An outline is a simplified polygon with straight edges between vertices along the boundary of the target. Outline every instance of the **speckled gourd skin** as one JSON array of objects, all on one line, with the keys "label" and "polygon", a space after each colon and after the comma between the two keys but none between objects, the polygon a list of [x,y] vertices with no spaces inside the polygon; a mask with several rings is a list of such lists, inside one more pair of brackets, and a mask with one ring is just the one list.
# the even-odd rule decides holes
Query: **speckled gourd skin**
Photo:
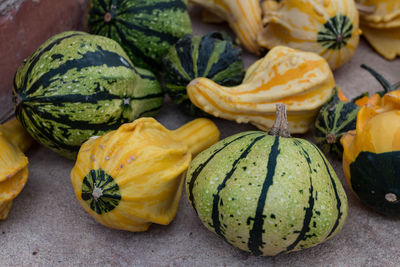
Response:
[{"label": "speckled gourd skin", "polygon": [[139,117],[156,115],[162,104],[162,92],[161,87],[154,74],[147,70],[134,67],[119,44],[108,38],[75,31],[69,31],[55,35],[42,44],[19,68],[15,74],[13,91],[16,116],[27,131],[35,140],[63,156],[70,158],[75,158],[81,144],[91,136],[101,135],[108,131],[116,129],[123,123],[130,122]]},{"label": "speckled gourd skin", "polygon": [[277,137],[270,136],[263,132],[245,132],[224,139],[198,155],[192,162],[187,172],[186,191],[190,202],[205,226],[210,230],[234,246],[257,255],[275,255],[314,246],[332,237],[340,231],[346,219],[348,210],[347,199],[344,190],[333,169],[319,149],[311,143],[302,139]]}]

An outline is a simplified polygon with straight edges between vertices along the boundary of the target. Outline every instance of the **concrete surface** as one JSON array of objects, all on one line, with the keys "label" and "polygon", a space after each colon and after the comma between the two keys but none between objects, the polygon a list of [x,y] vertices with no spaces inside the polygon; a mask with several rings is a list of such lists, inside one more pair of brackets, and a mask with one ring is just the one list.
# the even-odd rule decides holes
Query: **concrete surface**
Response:
[{"label": "concrete surface", "polygon": [[[69,176],[70,171],[74,162],[63,158],[44,148],[37,145],[28,152],[30,175],[25,189],[15,201],[8,219],[0,223],[0,266],[114,266],[118,265],[151,266],[400,266],[400,221],[381,216],[361,204],[345,183],[340,161],[329,158],[345,188],[349,199],[349,216],[344,228],[336,237],[316,247],[299,252],[273,257],[256,257],[235,249],[207,230],[202,224],[189,204],[184,193],[175,220],[168,226],[153,225],[146,233],[131,233],[109,229],[95,222],[90,215],[86,214],[75,199]],[[400,80],[400,59],[390,62],[379,57],[363,40],[353,60],[335,72],[336,81],[350,98],[364,91],[374,92],[380,88],[378,83],[365,71],[358,67],[362,63],[367,63],[382,73],[392,82]],[[173,129],[192,119],[179,112],[166,97],[166,102],[157,119],[168,128]],[[256,129],[249,125],[241,125],[227,121],[215,119],[223,138],[238,132]],[[210,25],[202,25],[195,23],[196,33],[204,33],[217,27]],[[255,58],[246,54],[245,62],[248,66]],[[311,133],[303,137],[311,140]],[[1,112],[6,107],[0,107]]]}]

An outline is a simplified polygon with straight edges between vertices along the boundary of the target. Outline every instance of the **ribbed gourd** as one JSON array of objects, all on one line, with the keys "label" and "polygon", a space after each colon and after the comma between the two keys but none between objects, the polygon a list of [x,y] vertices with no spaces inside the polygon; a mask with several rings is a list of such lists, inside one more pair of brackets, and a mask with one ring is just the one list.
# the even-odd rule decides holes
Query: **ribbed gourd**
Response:
[{"label": "ribbed gourd", "polygon": [[184,113],[195,116],[203,116],[207,114],[192,104],[187,95],[186,88],[190,81],[198,77],[205,77],[210,79],[221,85],[228,86],[232,86],[240,84],[244,76],[244,65],[241,56],[241,49],[233,44],[231,40],[225,33],[213,32],[202,36],[186,35],[173,45],[163,60],[163,78],[166,90],[172,100]]},{"label": "ribbed gourd", "polygon": [[[284,117],[281,112],[277,117],[277,123],[269,134],[259,131],[243,132],[224,139],[198,155],[191,163],[186,178],[186,195],[205,227],[230,244],[242,250],[250,252],[255,255],[271,256],[312,247],[336,235],[342,227],[346,219],[348,210],[347,198],[343,188],[332,167],[319,149],[313,144],[303,139],[289,138],[287,129],[284,125]],[[276,108],[280,113],[282,108]]]},{"label": "ribbed gourd", "polygon": [[118,130],[110,132],[100,137],[90,139],[82,145],[75,165],[71,172],[71,179],[76,197],[83,208],[100,223],[111,228],[130,231],[146,231],[152,223],[167,225],[174,219],[181,196],[184,177],[183,176],[190,163],[192,156],[207,148],[219,140],[219,132],[214,123],[207,119],[198,119],[190,122],[174,131],[170,131],[165,128],[153,118],[140,118],[131,123],[124,124]]},{"label": "ribbed gourd", "polygon": [[245,49],[252,53],[259,55],[263,49],[257,42],[257,35],[262,29],[262,23],[261,16],[262,12],[259,0],[189,0],[193,3],[202,6],[227,22],[237,37],[237,42],[241,44]]},{"label": "ribbed gourd", "polygon": [[360,107],[353,102],[348,100],[341,91],[337,88],[335,93],[329,101],[323,106],[319,112],[315,122],[314,137],[316,144],[321,148],[324,153],[330,153],[339,158],[342,158],[343,148],[340,143],[340,138],[349,131],[356,129],[356,118]]},{"label": "ribbed gourd", "polygon": [[374,105],[364,105],[358,113],[356,130],[351,131],[342,137],[341,142],[344,148],[343,159],[343,169],[348,182],[352,189],[363,203],[380,213],[390,216],[400,218],[400,185],[399,181],[400,173],[400,90],[396,90],[386,94]]},{"label": "ribbed gourd", "polygon": [[219,85],[207,78],[198,78],[192,81],[187,87],[187,93],[192,103],[206,112],[218,117],[235,121],[239,123],[250,123],[263,130],[267,130],[272,127],[275,116],[275,104],[280,103],[287,104],[289,127],[290,133],[305,133],[314,123],[315,118],[320,108],[331,98],[335,84],[333,75],[326,60],[315,53],[301,51],[285,47],[279,46],[274,48],[263,58],[257,61],[250,66],[241,85],[233,87],[226,87]]},{"label": "ribbed gourd", "polygon": [[139,117],[156,115],[162,104],[163,98],[161,87],[154,74],[147,70],[138,68],[133,65],[124,51],[116,42],[108,38],[75,31],[70,31],[55,35],[45,42],[20,66],[15,75],[13,90],[16,116],[27,131],[35,140],[63,156],[70,158],[75,158],[81,144],[91,136],[98,135],[117,128],[123,123],[129,122]]},{"label": "ribbed gourd", "polygon": [[365,37],[378,53],[387,59],[392,60],[400,55],[400,2],[397,0],[355,0],[361,8],[360,17],[361,28]]},{"label": "ribbed gourd", "polygon": [[274,0],[266,0],[263,5],[263,22],[265,26],[263,31],[259,33],[258,40],[259,44],[264,47],[270,49],[278,45],[283,45],[302,50],[314,52],[324,57],[329,63],[330,67],[334,70],[349,61],[352,57],[359,43],[359,36],[361,32],[359,29],[359,14],[353,0],[283,0],[278,2]]},{"label": "ribbed gourd", "polygon": [[0,220],[3,220],[7,218],[11,208],[13,199],[18,196],[26,184],[28,177],[28,159],[23,153],[28,149],[33,142],[33,140],[15,118],[0,126]]},{"label": "ribbed gourd", "polygon": [[187,10],[187,0],[121,0],[117,1],[111,0],[90,0],[86,18],[87,27],[90,33],[106,36],[118,42],[123,48],[135,66],[151,69],[159,69],[163,56],[167,53],[171,46],[186,34],[192,33],[191,22]]}]

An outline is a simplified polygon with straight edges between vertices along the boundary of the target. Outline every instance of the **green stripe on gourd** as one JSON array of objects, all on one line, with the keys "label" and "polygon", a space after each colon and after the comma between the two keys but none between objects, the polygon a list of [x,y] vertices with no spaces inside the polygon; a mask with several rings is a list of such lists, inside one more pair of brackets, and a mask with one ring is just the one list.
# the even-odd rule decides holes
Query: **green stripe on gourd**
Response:
[{"label": "green stripe on gourd", "polygon": [[342,14],[338,14],[327,21],[319,31],[317,37],[317,42],[327,49],[334,50],[339,50],[346,45],[351,38],[352,37],[353,25],[350,19],[346,16]]},{"label": "green stripe on gourd", "polygon": [[16,110],[16,116],[29,133],[39,142],[60,154],[70,158],[74,158],[82,143],[92,136],[101,135],[108,131],[118,128],[121,124],[132,121],[141,116],[151,116],[156,115],[162,104],[162,91],[160,85],[153,74],[149,71],[134,67],[120,46],[114,41],[105,37],[92,35],[81,32],[64,32],[51,38],[36,50],[17,71],[14,79],[13,98]]},{"label": "green stripe on gourd", "polygon": [[344,190],[333,169],[318,148],[306,140],[294,138],[285,138],[268,135],[262,132],[245,132],[226,138],[198,155],[192,162],[187,173],[186,190],[189,201],[206,227],[232,245],[255,255],[273,255],[298,250],[316,245],[334,236],[342,227],[347,215],[347,200]]},{"label": "green stripe on gourd", "polygon": [[180,39],[169,51],[163,60],[163,75],[166,90],[173,101],[182,111],[190,115],[205,116],[209,116],[192,104],[187,95],[186,86],[194,79],[198,77],[206,77],[221,85],[228,86],[233,86],[241,83],[244,76],[244,66],[241,57],[241,49],[233,44],[229,37],[222,33],[215,32],[202,36],[187,35]]},{"label": "green stripe on gourd", "polygon": [[118,184],[114,180],[114,179],[103,170],[101,168],[96,170],[91,170],[85,177],[82,183],[82,190],[81,197],[93,211],[100,215],[111,211],[118,206],[121,199],[121,195]]},{"label": "green stripe on gourd", "polygon": [[154,69],[158,69],[162,58],[168,51],[170,47],[184,35],[192,32],[191,24],[187,9],[187,0],[122,0],[118,1],[112,0],[90,0],[87,21],[87,26],[90,33],[106,36],[115,40],[122,46],[135,66]]},{"label": "green stripe on gourd", "polygon": [[321,109],[315,121],[314,138],[317,145],[321,148],[324,153],[331,153],[340,158],[342,158],[343,148],[339,141],[341,137],[349,131],[356,129],[356,124],[357,114],[360,108],[355,103],[347,101],[341,101],[336,93],[332,97]]}]

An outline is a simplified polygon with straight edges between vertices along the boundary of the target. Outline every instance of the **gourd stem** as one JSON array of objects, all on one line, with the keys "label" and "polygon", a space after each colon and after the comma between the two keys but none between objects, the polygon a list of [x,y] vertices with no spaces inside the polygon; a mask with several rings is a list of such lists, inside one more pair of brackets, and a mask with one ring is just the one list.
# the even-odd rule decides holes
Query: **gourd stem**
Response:
[{"label": "gourd stem", "polygon": [[212,121],[208,119],[201,118],[192,121],[171,132],[176,136],[177,141],[182,142],[188,146],[190,153],[194,156],[215,143],[219,140],[220,133],[216,125]]},{"label": "gourd stem", "polygon": [[383,88],[385,92],[386,93],[393,90],[394,85],[393,85],[381,75],[373,69],[370,67],[364,64],[362,64],[361,67],[366,70],[374,76],[383,87]]},{"label": "gourd stem", "polygon": [[273,126],[268,133],[269,135],[276,136],[286,137],[286,138],[290,137],[290,134],[288,128],[287,113],[285,104],[279,103],[280,104],[276,104],[276,118]]}]

